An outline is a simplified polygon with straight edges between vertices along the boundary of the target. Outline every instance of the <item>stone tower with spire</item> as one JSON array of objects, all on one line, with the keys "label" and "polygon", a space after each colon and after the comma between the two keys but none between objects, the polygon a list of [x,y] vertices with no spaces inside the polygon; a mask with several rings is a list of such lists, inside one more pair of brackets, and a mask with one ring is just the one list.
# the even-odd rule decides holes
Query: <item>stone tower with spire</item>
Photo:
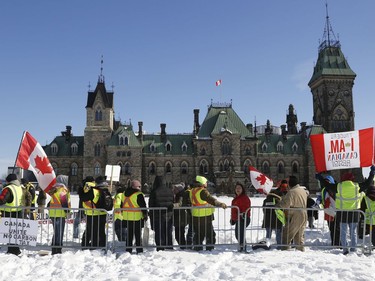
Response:
[{"label": "stone tower with spire", "polygon": [[308,84],[311,90],[313,98],[313,120],[316,125],[322,125],[325,130],[329,133],[335,132],[350,131],[354,130],[354,116],[353,95],[352,90],[356,75],[350,67],[341,50],[341,46],[339,41],[334,34],[329,20],[327,4],[326,5],[326,20],[322,43],[320,45],[318,59],[314,68],[313,74]]}]

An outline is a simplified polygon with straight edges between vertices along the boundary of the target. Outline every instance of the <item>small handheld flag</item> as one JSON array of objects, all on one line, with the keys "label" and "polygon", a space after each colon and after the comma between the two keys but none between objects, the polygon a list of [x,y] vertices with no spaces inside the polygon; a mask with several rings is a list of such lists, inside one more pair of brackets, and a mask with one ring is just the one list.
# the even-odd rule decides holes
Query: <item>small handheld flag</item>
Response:
[{"label": "small handheld flag", "polygon": [[249,169],[251,182],[254,187],[257,191],[261,193],[268,194],[271,190],[273,186],[273,180],[269,178],[265,175],[256,169],[252,166],[249,166]]}]

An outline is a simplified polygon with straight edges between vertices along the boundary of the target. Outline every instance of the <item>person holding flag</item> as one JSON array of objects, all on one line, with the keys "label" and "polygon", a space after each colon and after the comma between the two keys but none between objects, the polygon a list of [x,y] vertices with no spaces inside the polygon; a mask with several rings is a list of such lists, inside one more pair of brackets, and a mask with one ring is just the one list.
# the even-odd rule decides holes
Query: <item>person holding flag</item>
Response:
[{"label": "person holding flag", "polygon": [[[336,210],[336,219],[340,224],[340,240],[344,256],[350,252],[355,252],[358,238],[357,232],[358,224],[360,220],[360,212],[361,202],[364,197],[367,190],[373,182],[375,171],[375,167],[373,164],[370,169],[369,177],[363,182],[355,182],[353,173],[349,172],[342,173],[341,182],[337,183],[331,183],[324,178],[320,173],[315,175],[319,181],[321,186],[336,196],[335,202]],[[350,232],[350,250],[348,247],[349,244],[347,239],[348,233],[348,227]]]}]

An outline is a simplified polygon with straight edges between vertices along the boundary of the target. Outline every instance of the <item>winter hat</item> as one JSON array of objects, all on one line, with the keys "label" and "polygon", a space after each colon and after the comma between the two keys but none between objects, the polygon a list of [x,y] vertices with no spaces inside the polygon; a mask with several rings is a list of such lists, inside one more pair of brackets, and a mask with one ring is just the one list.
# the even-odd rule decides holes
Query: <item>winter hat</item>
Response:
[{"label": "winter hat", "polygon": [[354,176],[351,172],[348,172],[344,173],[341,177],[341,181],[352,181],[354,180]]},{"label": "winter hat", "polygon": [[16,180],[17,180],[17,175],[15,174],[9,174],[6,178],[6,182],[10,182]]},{"label": "winter hat", "polygon": [[297,186],[295,185],[299,184],[299,181],[297,177],[295,176],[289,176],[289,186],[292,187]]},{"label": "winter hat", "polygon": [[184,184],[177,184],[173,186],[173,190],[174,194],[178,194],[180,192],[184,190],[185,186]]},{"label": "winter hat", "polygon": [[95,180],[96,184],[100,184],[106,181],[106,177],[100,176],[98,176]]},{"label": "winter hat", "polygon": [[68,182],[69,178],[67,175],[58,175],[56,178],[56,183],[59,184],[64,184],[62,185],[68,186]]},{"label": "winter hat", "polygon": [[21,184],[23,184],[24,185],[29,183],[29,180],[25,179],[27,178],[22,178],[21,180]]},{"label": "winter hat", "polygon": [[205,177],[201,176],[196,176],[196,182],[200,183],[201,185],[205,185],[207,182],[208,181]]},{"label": "winter hat", "polygon": [[330,175],[326,175],[324,178],[326,181],[332,184],[336,183],[335,182],[334,178]]},{"label": "winter hat", "polygon": [[96,180],[91,176],[86,176],[86,177],[83,181],[84,185],[86,182],[93,182]]}]

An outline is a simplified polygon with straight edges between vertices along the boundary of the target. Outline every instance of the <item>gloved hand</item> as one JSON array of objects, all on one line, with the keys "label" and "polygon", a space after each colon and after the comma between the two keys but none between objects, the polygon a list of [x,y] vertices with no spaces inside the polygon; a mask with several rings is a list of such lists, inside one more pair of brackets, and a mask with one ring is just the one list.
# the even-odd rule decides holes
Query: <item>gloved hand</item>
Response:
[{"label": "gloved hand", "polygon": [[230,222],[231,225],[235,225],[236,223],[237,222],[231,219]]},{"label": "gloved hand", "polygon": [[375,167],[373,164],[370,169],[370,173],[371,175],[375,175]]},{"label": "gloved hand", "polygon": [[224,203],[220,202],[218,206],[224,209],[228,208],[226,207],[228,206]]}]

